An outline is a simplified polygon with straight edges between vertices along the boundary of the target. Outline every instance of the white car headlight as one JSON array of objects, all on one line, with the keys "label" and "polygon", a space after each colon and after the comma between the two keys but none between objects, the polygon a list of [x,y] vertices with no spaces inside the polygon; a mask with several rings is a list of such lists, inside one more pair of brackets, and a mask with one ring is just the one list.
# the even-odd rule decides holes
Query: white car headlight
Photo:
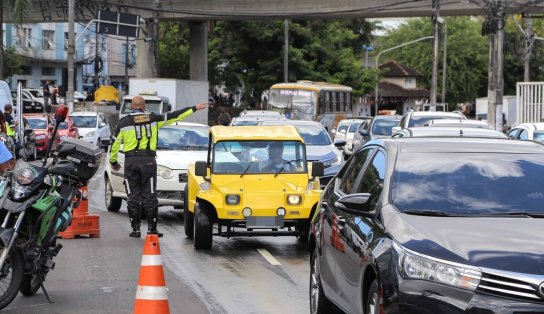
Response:
[{"label": "white car headlight", "polygon": [[401,269],[403,277],[409,279],[416,279],[432,281],[453,286],[464,289],[474,291],[477,287],[481,279],[482,273],[477,267],[469,266],[441,260],[413,252],[406,249],[395,243],[394,248],[399,254],[399,258],[398,262]]},{"label": "white car headlight", "polygon": [[46,137],[46,135],[45,135],[41,134],[43,135],[38,135],[34,138],[37,140],[45,139]]},{"label": "white car headlight", "polygon": [[331,159],[325,160],[324,159],[323,164],[325,168],[328,167],[335,166],[343,162],[342,158],[343,159],[341,155],[337,155],[336,157]]},{"label": "white car headlight", "polygon": [[96,131],[92,131],[90,132],[85,135],[85,138],[91,138],[95,137],[96,133]]},{"label": "white car headlight", "polygon": [[167,167],[158,165],[160,166],[157,167],[157,174],[165,179],[169,179],[173,177],[173,170]]}]

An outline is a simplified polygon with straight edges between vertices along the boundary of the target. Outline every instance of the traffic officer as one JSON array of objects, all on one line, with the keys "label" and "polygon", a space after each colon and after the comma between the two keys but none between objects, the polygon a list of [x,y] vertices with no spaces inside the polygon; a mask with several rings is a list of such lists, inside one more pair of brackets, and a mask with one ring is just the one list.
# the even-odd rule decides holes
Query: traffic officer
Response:
[{"label": "traffic officer", "polygon": [[140,210],[145,210],[148,226],[147,234],[157,234],[160,238],[162,234],[157,231],[158,202],[156,194],[156,176],[157,172],[156,153],[157,139],[159,128],[172,124],[185,118],[193,113],[206,107],[205,103],[160,115],[145,111],[145,101],[141,96],[136,96],[132,99],[131,106],[132,113],[121,119],[118,124],[114,134],[114,140],[110,152],[110,163],[113,171],[120,171],[121,165],[117,162],[120,145],[124,145],[123,150],[125,157],[125,165],[124,169],[125,185],[128,197],[127,204],[132,230],[129,237],[140,237]]}]

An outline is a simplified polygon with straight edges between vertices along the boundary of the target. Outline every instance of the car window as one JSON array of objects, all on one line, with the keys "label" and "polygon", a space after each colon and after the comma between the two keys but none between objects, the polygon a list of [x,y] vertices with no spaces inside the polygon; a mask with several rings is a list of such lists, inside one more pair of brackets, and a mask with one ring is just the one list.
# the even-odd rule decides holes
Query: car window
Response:
[{"label": "car window", "polygon": [[520,134],[519,135],[519,139],[522,140],[528,140],[528,132],[525,130],[521,130]]},{"label": "car window", "polygon": [[380,197],[383,189],[383,185],[385,177],[386,161],[385,155],[382,151],[378,151],[364,173],[354,192],[355,193],[371,193],[370,208],[373,208],[376,204]]},{"label": "car window", "polygon": [[350,194],[352,191],[356,180],[370,153],[373,149],[372,148],[363,150],[358,153],[351,159],[351,163],[346,167],[341,180],[340,181],[339,189],[345,194]]},{"label": "car window", "polygon": [[536,141],[540,142],[544,142],[544,131],[535,131],[533,134],[533,140]]},{"label": "car window", "polygon": [[33,118],[29,118],[28,121],[32,129],[45,129],[47,128],[45,119]]},{"label": "car window", "polygon": [[361,124],[362,122],[358,121],[360,122],[353,122],[349,127],[349,128],[348,132],[350,133],[354,133],[358,128]]},{"label": "car window", "polygon": [[96,116],[74,116],[70,117],[72,118],[74,122],[78,127],[85,128],[95,128],[97,119]]},{"label": "car window", "polygon": [[403,118],[401,120],[399,126],[400,124],[401,128],[405,128],[406,126],[406,122],[407,116],[403,116]]},{"label": "car window", "polygon": [[453,117],[446,116],[442,116],[436,115],[438,116],[420,116],[416,117],[412,116],[412,117],[408,124],[408,127],[419,127],[423,126],[432,120],[445,119],[450,119]]},{"label": "car window", "polygon": [[520,129],[515,129],[511,130],[508,134],[509,137],[513,139],[515,139],[517,137],[517,133],[518,134]]}]

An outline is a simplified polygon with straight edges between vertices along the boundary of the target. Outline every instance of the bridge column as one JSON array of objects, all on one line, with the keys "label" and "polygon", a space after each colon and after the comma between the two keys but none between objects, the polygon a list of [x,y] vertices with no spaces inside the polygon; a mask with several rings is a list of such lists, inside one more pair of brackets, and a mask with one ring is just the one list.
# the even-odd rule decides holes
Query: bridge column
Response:
[{"label": "bridge column", "polygon": [[190,80],[208,81],[208,22],[199,22],[193,21],[189,23],[189,39],[190,71]]}]

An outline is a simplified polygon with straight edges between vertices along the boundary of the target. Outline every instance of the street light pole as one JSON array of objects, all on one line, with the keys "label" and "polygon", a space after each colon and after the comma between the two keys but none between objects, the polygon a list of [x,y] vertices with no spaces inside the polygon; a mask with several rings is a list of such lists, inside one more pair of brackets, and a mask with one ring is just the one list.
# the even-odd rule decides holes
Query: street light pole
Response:
[{"label": "street light pole", "polygon": [[[434,38],[434,36],[428,36],[417,39],[398,45],[384,50],[378,53],[376,57],[376,69],[379,69],[379,59],[381,55],[387,52],[409,45],[425,40]],[[375,116],[377,116],[378,110],[378,105],[379,85],[379,78],[378,80],[375,89]]]}]

